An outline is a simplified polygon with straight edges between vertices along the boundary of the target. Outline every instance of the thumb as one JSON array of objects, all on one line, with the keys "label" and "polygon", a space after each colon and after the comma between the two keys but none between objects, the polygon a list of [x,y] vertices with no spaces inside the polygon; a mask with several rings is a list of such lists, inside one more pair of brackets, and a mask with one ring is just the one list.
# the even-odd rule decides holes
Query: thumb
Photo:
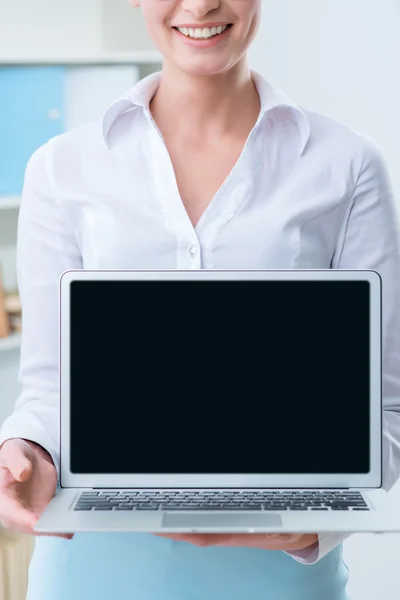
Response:
[{"label": "thumb", "polygon": [[16,481],[20,482],[24,482],[30,479],[32,472],[33,467],[32,463],[29,459],[25,457],[21,457],[20,459],[16,459],[14,464],[13,462],[9,468],[12,475]]},{"label": "thumb", "polygon": [[33,467],[32,462],[28,456],[28,453],[30,449],[28,445],[22,440],[10,440],[4,444],[1,450],[1,458],[2,466],[6,467],[17,482],[24,482],[30,479]]}]

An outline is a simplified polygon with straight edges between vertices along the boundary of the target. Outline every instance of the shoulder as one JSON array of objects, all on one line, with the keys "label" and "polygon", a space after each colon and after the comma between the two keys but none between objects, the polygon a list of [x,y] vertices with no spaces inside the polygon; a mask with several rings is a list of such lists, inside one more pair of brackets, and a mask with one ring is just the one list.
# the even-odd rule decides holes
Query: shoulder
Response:
[{"label": "shoulder", "polygon": [[57,187],[60,181],[66,182],[76,180],[77,176],[88,163],[95,165],[107,150],[103,135],[102,120],[99,119],[52,138],[34,152],[28,163],[25,178],[31,180],[38,177],[45,179],[49,185]]},{"label": "shoulder", "polygon": [[97,152],[104,146],[104,140],[102,136],[102,120],[97,120],[51,138],[34,152],[31,157],[28,164],[30,166],[39,166],[52,161],[55,156],[63,158],[71,158],[77,154],[82,154],[88,150]]},{"label": "shoulder", "polygon": [[48,144],[48,153],[51,157],[52,165],[68,160],[73,162],[78,159],[81,159],[88,155],[95,155],[105,150],[106,148],[102,132],[102,120],[98,119],[81,126],[51,139]]},{"label": "shoulder", "polygon": [[140,145],[143,121],[140,117],[140,113],[133,105],[121,110],[114,117],[112,127],[107,126],[106,117],[107,113],[100,118],[55,137],[51,139],[42,147],[38,149],[31,159],[31,163],[46,163],[48,171],[54,178],[57,183],[65,179],[65,175],[75,178],[84,171],[89,172],[96,168],[98,173],[99,166],[109,163],[110,157],[109,151],[124,145],[129,139],[129,143],[135,142]]},{"label": "shoulder", "polygon": [[310,127],[309,149],[312,154],[318,155],[322,158],[325,157],[327,161],[337,161],[351,169],[357,179],[365,169],[383,173],[386,169],[386,161],[382,150],[374,140],[365,134],[356,130],[341,122],[325,115],[308,110],[302,109],[308,120]]}]

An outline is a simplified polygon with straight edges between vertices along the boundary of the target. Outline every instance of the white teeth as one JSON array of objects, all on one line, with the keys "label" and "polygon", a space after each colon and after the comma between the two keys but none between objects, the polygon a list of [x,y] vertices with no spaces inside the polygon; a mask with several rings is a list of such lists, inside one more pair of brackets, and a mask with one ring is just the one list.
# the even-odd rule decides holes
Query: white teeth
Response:
[{"label": "white teeth", "polygon": [[192,29],[194,28],[180,27],[177,28],[180,32],[186,36],[196,39],[207,39],[216,35],[220,34],[227,29],[227,25],[223,26],[219,26],[210,28],[203,28],[205,29],[198,28]]}]

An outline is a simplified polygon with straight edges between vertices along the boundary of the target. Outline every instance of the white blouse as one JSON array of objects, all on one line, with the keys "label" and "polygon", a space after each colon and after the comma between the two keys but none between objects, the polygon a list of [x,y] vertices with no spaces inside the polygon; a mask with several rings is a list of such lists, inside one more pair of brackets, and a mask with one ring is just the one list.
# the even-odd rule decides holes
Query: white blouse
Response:
[{"label": "white blouse", "polygon": [[[380,272],[383,282],[384,488],[389,489],[400,475],[400,263],[399,218],[382,155],[370,140],[325,116],[301,109],[256,73],[252,73],[261,99],[261,113],[233,170],[214,197],[194,228],[180,197],[171,161],[160,133],[148,110],[161,76],[159,72],[144,79],[111,106],[102,119],[51,140],[35,153],[28,164],[19,218],[17,264],[23,315],[20,379],[22,390],[13,413],[1,428],[0,443],[11,437],[28,438],[44,446],[59,465],[59,370],[58,291],[60,274],[69,269],[370,269]],[[347,536],[338,534],[319,534],[319,544],[312,552],[294,553],[296,560],[312,563],[320,559]]]}]

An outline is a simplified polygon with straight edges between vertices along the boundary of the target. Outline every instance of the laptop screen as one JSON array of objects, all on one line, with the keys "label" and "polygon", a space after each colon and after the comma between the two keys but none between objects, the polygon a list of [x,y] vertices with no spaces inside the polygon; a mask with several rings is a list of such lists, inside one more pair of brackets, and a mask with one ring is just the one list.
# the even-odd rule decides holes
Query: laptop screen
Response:
[{"label": "laptop screen", "polygon": [[71,328],[70,381],[71,399],[71,471],[76,474],[304,474],[367,473],[370,469],[370,344],[369,285],[368,281],[107,281],[72,281],[70,310]]}]

